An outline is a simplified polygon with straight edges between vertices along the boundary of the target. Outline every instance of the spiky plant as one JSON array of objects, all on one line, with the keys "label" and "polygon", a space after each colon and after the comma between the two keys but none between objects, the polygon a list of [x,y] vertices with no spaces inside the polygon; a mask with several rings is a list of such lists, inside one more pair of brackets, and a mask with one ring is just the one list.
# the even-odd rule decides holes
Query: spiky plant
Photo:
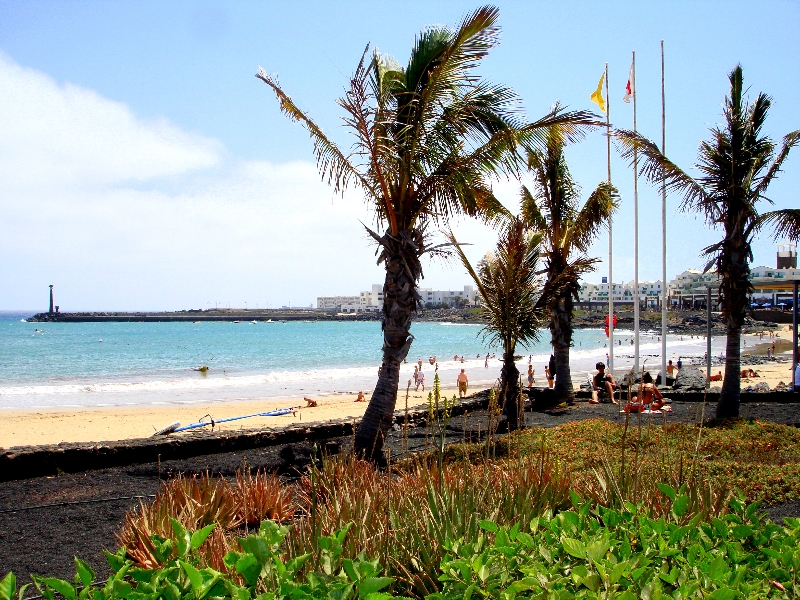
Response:
[{"label": "spiky plant", "polygon": [[532,232],[519,217],[510,217],[503,228],[494,251],[488,254],[478,263],[477,268],[473,267],[453,234],[448,234],[457,254],[476,286],[481,296],[481,310],[488,324],[482,329],[486,340],[503,346],[503,363],[498,401],[503,408],[503,419],[508,429],[517,429],[519,424],[519,373],[514,359],[517,343],[527,345],[538,340],[541,326],[546,322],[545,308],[560,281],[556,282],[553,287],[545,289],[544,283],[538,274],[542,234]]},{"label": "spiky plant", "polygon": [[405,69],[390,57],[375,51],[369,61],[366,50],[339,105],[346,111],[345,124],[355,137],[351,153],[343,152],[285,93],[275,78],[260,69],[257,76],[274,90],[284,114],[305,126],[314,143],[314,150],[321,175],[339,192],[353,185],[361,190],[375,212],[380,231],[367,230],[379,246],[379,260],[386,270],[383,294],[383,369],[354,439],[356,453],[381,461],[384,436],[391,424],[397,396],[400,367],[413,341],[410,331],[412,316],[422,303],[417,290],[422,274],[421,257],[435,249],[424,234],[428,225],[446,224],[451,216],[462,214],[491,220],[501,208],[490,187],[489,178],[499,173],[510,174],[516,172],[519,145],[533,146],[542,143],[546,129],[555,123],[575,127],[595,122],[591,112],[564,112],[557,106],[541,120],[525,125],[520,116],[518,96],[508,87],[492,84],[475,74],[474,69],[499,40],[498,10],[487,5],[468,15],[455,31],[444,27],[428,27],[418,35]]},{"label": "spiky plant", "polygon": [[614,134],[621,144],[623,156],[630,159],[636,151],[644,159],[641,171],[652,183],[665,182],[667,190],[683,195],[681,210],[700,212],[710,226],[723,228],[723,239],[703,250],[709,261],[704,270],[715,267],[720,278],[719,304],[727,330],[725,373],[716,413],[719,418],[738,417],[740,402],[740,353],[741,331],[748,305],[748,295],[753,289],[749,279],[753,237],[762,229],[772,226],[775,239],[784,236],[796,241],[800,235],[800,208],[760,212],[759,205],[763,202],[774,204],[766,195],[768,186],[777,177],[789,152],[800,140],[800,130],[793,131],[784,137],[780,147],[764,133],[763,129],[771,103],[770,97],[760,92],[752,104],[744,99],[742,67],[738,66],[729,74],[730,94],[725,100],[722,126],[711,128],[711,140],[701,142],[696,165],[701,177],[693,178],[662,154],[655,143],[634,132],[620,130]]}]

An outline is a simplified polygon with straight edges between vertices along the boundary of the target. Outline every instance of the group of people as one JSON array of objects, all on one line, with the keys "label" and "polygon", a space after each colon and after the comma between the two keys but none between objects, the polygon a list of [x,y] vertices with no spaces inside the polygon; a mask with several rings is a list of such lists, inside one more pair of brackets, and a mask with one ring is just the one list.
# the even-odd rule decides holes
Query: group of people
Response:
[{"label": "group of people", "polygon": [[[650,372],[644,372],[637,393],[625,407],[625,412],[641,412],[647,410],[655,411],[665,406],[665,399],[655,384]],[[614,404],[619,404],[614,395],[618,386],[612,373],[606,371],[606,365],[599,361],[596,365],[597,372],[592,379],[592,396],[588,403],[593,404],[599,404],[603,402],[610,402]]]},{"label": "group of people", "polygon": [[[422,359],[420,358],[414,368],[413,381],[415,391],[419,391],[421,386],[423,393],[425,390],[425,374],[422,368]],[[456,380],[460,398],[465,397],[467,393],[469,380],[464,368],[462,368]],[[436,357],[432,356],[433,361],[429,364],[436,364],[436,369],[438,372],[438,363],[436,363]],[[463,364],[464,358],[463,356],[459,358]],[[455,355],[454,360],[458,360],[459,356]]]}]

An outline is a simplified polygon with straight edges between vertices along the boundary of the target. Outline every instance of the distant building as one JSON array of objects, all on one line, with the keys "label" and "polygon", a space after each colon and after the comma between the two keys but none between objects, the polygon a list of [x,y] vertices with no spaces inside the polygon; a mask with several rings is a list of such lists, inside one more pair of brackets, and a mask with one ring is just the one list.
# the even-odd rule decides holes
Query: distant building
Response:
[{"label": "distant building", "polygon": [[[581,282],[581,287],[579,293],[579,303],[591,305],[607,305],[609,298],[609,283],[601,283]],[[639,281],[639,291],[640,307],[655,307],[660,306],[660,298],[662,291],[662,281]],[[614,283],[612,289],[614,302],[621,304],[631,304],[635,301],[634,282],[618,284]]]},{"label": "distant building", "polygon": [[317,309],[320,310],[346,312],[355,312],[360,306],[360,296],[330,296],[326,297],[317,297]]},{"label": "distant building", "polygon": [[[372,311],[383,310],[383,284],[373,284],[370,290],[360,292],[359,296],[333,296],[317,298],[317,309],[344,312]],[[474,286],[467,285],[461,290],[434,290],[430,288],[419,288],[418,292],[422,300],[422,305],[427,308],[475,306],[479,303]]]}]

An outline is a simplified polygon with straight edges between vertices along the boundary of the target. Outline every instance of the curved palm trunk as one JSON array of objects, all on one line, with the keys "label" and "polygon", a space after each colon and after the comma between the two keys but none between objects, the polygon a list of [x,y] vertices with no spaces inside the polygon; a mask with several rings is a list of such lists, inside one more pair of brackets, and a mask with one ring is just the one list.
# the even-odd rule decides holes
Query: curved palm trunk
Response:
[{"label": "curved palm trunk", "polygon": [[555,376],[554,394],[557,402],[574,402],[575,396],[574,387],[571,379],[570,362],[570,352],[573,330],[571,324],[573,313],[573,301],[571,291],[567,291],[567,295],[558,299],[551,308],[551,317],[550,326],[552,337],[551,341],[554,351],[556,371]]},{"label": "curved palm trunk", "polygon": [[423,249],[423,234],[417,230],[406,230],[395,238],[387,234],[381,238],[386,274],[383,292],[382,328],[384,336],[382,368],[375,388],[364,415],[356,430],[354,444],[354,452],[361,457],[380,463],[384,463],[383,446],[385,436],[393,422],[401,366],[409,351],[413,338],[410,334],[412,316],[418,305],[417,284],[422,274],[419,258]]},{"label": "curved palm trunk", "polygon": [[726,236],[718,266],[718,270],[722,278],[720,286],[720,297],[723,314],[726,320],[727,330],[725,372],[722,388],[715,413],[718,418],[739,417],[741,382],[740,378],[741,366],[741,356],[740,352],[741,330],[746,314],[750,269],[747,261],[751,250],[742,230],[743,226],[736,224],[729,227],[735,231]]},{"label": "curved palm trunk", "polygon": [[509,351],[504,352],[503,365],[501,372],[500,394],[498,398],[498,401],[502,407],[504,424],[508,431],[519,429],[520,425],[520,417],[522,409],[519,403],[520,392],[519,377],[519,372],[516,366],[514,358],[515,347]]}]

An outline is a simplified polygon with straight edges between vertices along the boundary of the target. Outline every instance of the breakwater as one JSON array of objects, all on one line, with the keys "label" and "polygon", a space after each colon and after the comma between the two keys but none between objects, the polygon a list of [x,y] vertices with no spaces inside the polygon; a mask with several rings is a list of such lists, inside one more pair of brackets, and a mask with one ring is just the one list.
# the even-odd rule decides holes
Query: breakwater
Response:
[{"label": "breakwater", "polygon": [[317,310],[245,309],[204,309],[165,312],[148,312],[144,311],[132,312],[48,312],[38,313],[26,319],[27,322],[60,322],[64,323],[97,322],[159,322],[242,321],[368,321],[380,319],[380,312],[364,312],[356,314],[341,314]]}]

